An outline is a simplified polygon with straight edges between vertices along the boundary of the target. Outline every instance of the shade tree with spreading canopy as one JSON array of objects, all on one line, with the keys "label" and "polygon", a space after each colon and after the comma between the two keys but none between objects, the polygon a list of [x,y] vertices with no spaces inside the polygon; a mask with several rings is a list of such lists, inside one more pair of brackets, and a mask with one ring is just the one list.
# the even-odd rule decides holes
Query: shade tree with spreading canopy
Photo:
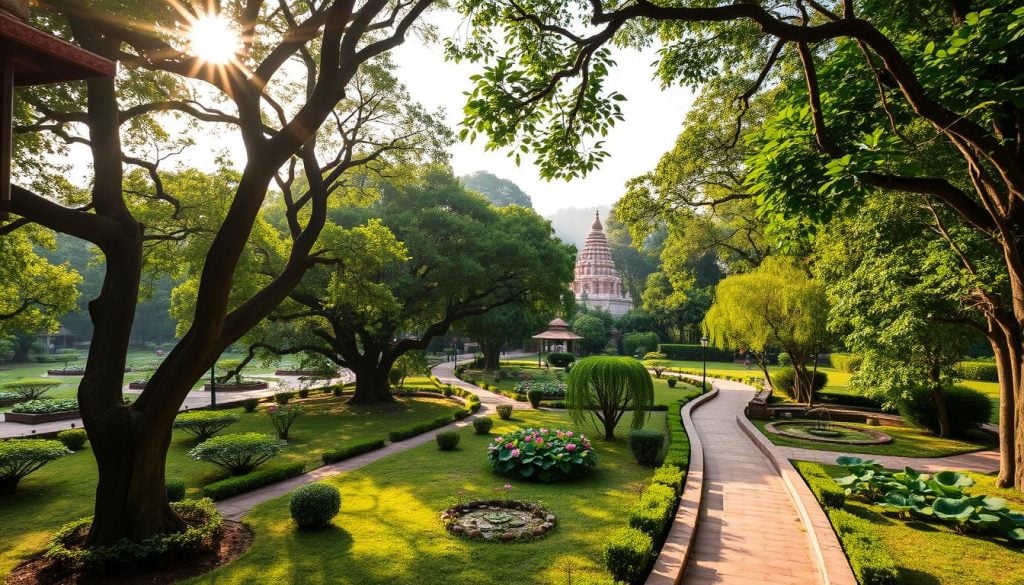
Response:
[{"label": "shade tree with spreading canopy", "polygon": [[[391,124],[360,102],[359,84],[390,50],[402,43],[432,0],[273,2],[251,0],[210,7],[237,26],[240,40],[234,54],[224,63],[206,62],[190,51],[187,33],[204,7],[178,3],[52,2],[33,13],[34,23],[120,64],[118,77],[24,92],[19,103],[19,138],[11,206],[13,220],[0,228],[4,237],[34,223],[93,243],[104,257],[105,271],[100,294],[88,304],[94,331],[78,399],[99,473],[94,516],[85,546],[109,545],[123,539],[137,540],[185,528],[166,500],[164,466],[173,420],[187,393],[224,350],[277,306],[317,260],[316,243],[325,223],[329,198],[355,168],[382,165],[390,152],[413,156],[437,126]],[[193,236],[207,237],[193,284],[178,294],[192,294],[194,311],[180,338],[134,402],[124,405],[121,392],[129,337],[147,255],[162,243],[173,248]],[[244,160],[219,194],[206,193],[212,213],[182,208],[182,193],[166,188],[163,180],[174,153],[193,148],[196,134],[234,133],[244,150]],[[273,184],[280,192],[288,229],[281,241],[287,253],[274,276],[240,293],[246,275],[236,272]],[[46,152],[65,152],[69,144],[84,144],[92,162],[89,193],[60,191],[62,169],[47,169]],[[140,172],[147,188],[134,188]],[[192,227],[189,218],[207,223]]]}]

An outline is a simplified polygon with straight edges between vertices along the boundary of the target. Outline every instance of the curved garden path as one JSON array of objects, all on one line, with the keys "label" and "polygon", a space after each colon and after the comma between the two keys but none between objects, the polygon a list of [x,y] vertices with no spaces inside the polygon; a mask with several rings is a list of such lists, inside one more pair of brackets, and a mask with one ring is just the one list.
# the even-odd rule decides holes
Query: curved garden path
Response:
[{"label": "curved garden path", "polygon": [[719,394],[693,412],[692,420],[704,446],[704,492],[696,534],[682,580],[684,584],[737,583],[798,584],[822,583],[805,528],[779,473],[751,439],[738,428],[736,417],[754,394],[751,388],[738,383],[715,381]]}]

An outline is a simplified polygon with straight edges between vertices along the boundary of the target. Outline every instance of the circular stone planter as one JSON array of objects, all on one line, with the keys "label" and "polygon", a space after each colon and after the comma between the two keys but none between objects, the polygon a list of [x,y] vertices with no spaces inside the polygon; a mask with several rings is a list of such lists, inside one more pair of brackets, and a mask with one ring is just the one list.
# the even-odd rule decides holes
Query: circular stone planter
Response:
[{"label": "circular stone planter", "polygon": [[539,505],[529,502],[498,500],[490,501],[473,501],[451,507],[442,514],[441,519],[449,533],[463,538],[486,540],[494,542],[508,542],[529,540],[541,537],[554,528],[557,522],[556,517]]},{"label": "circular stone planter", "polygon": [[[249,391],[266,389],[270,386],[268,382],[253,382],[251,383],[236,384],[220,383],[216,383],[216,391],[219,392],[223,391],[227,392],[238,391]],[[203,387],[204,391],[210,391],[210,385],[206,383]]]},{"label": "circular stone planter", "polygon": [[806,420],[792,420],[772,422],[765,425],[766,430],[778,435],[810,441],[836,444],[855,445],[863,445],[884,444],[892,442],[892,437],[879,431],[864,429],[842,424],[832,424],[825,426],[819,426],[819,422]]}]

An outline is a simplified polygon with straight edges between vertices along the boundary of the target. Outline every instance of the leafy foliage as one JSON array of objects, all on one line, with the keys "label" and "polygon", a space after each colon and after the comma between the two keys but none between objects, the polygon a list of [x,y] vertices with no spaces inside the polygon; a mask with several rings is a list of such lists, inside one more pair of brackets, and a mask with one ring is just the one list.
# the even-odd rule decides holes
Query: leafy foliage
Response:
[{"label": "leafy foliage", "polygon": [[59,441],[44,439],[8,439],[0,442],[0,493],[13,493],[21,478],[37,470],[47,463],[73,453]]},{"label": "leafy foliage", "polygon": [[35,400],[41,398],[50,390],[60,385],[60,381],[41,379],[24,379],[0,384],[0,389],[13,394],[20,400]]},{"label": "leafy foliage", "polygon": [[206,485],[203,489],[204,496],[217,501],[264,487],[303,474],[305,470],[302,461],[258,470],[242,475],[229,477]]},{"label": "leafy foliage", "polygon": [[503,435],[495,438],[488,448],[488,460],[493,470],[500,475],[518,479],[536,480],[545,483],[563,481],[581,476],[598,463],[587,436],[570,431],[542,428],[527,428]]},{"label": "leafy foliage", "polygon": [[333,486],[322,482],[315,482],[300,487],[293,491],[289,501],[289,507],[290,515],[300,529],[314,529],[326,527],[340,510],[341,498],[339,490]]},{"label": "leafy foliage", "polygon": [[217,436],[204,441],[189,451],[189,457],[199,461],[204,461],[218,465],[234,475],[242,475],[251,471],[257,466],[280,454],[285,449],[286,442],[266,434],[250,432]]},{"label": "leafy foliage", "polygon": [[456,449],[460,441],[460,434],[456,431],[443,431],[436,434],[435,437],[437,443],[440,450],[445,451],[451,451]]},{"label": "leafy foliage", "polygon": [[676,494],[672,487],[658,484],[651,484],[644,492],[637,503],[629,510],[628,517],[629,526],[645,533],[655,542],[660,541],[667,531],[671,523],[671,515],[675,508]]},{"label": "leafy foliage", "polygon": [[484,435],[489,434],[493,427],[494,421],[488,417],[481,417],[473,420],[474,433]]},{"label": "leafy foliage", "polygon": [[283,405],[271,404],[265,409],[268,415],[277,432],[278,438],[286,441],[289,437],[289,430],[297,418],[304,414],[304,408],[301,404],[293,405]]},{"label": "leafy foliage", "polygon": [[336,449],[325,451],[322,456],[322,460],[325,465],[339,462],[384,447],[385,443],[385,439],[374,439]]},{"label": "leafy foliage", "polygon": [[658,457],[663,449],[666,439],[665,435],[662,431],[639,429],[634,429],[629,432],[628,439],[629,446],[637,462],[642,465],[653,465],[657,463]]},{"label": "leafy foliage", "polygon": [[575,361],[576,358],[574,354],[563,352],[550,352],[544,357],[548,364],[554,367],[565,368]]},{"label": "leafy foliage", "polygon": [[239,421],[239,415],[223,411],[195,410],[179,414],[175,419],[173,428],[182,430],[196,437],[197,442],[205,441],[227,427]]},{"label": "leafy foliage", "polygon": [[56,439],[71,451],[78,451],[83,448],[88,438],[86,431],[83,429],[67,429],[58,433]]},{"label": "leafy foliage", "polygon": [[[985,393],[964,386],[953,386],[942,391],[948,415],[949,431],[951,436],[963,436],[967,432],[990,420],[992,405],[991,401]],[[912,390],[897,400],[897,406],[901,415],[914,425],[926,428],[937,434],[941,431],[933,396],[930,392],[923,390]]]},{"label": "leafy foliage", "polygon": [[511,181],[496,176],[486,171],[477,171],[471,174],[460,177],[460,179],[466,187],[483,195],[496,206],[500,207],[510,205],[516,205],[527,208],[532,208],[532,203],[529,195],[522,191],[520,187]]},{"label": "leafy foliage", "polygon": [[614,430],[626,410],[633,410],[632,429],[641,429],[653,404],[653,384],[644,366],[633,358],[596,356],[583,359],[574,366],[567,378],[566,404],[570,415],[575,423],[581,426],[589,422],[602,422],[607,440],[614,438]]},{"label": "leafy foliage", "polygon": [[66,412],[78,410],[78,400],[74,398],[68,398],[66,399],[43,399],[26,401],[16,405],[10,411],[14,413],[35,414],[48,414],[62,412]]},{"label": "leafy foliage", "polygon": [[653,539],[647,534],[634,528],[623,528],[613,533],[605,545],[603,552],[606,568],[616,580],[635,585],[641,584],[646,577],[654,556],[653,549]]}]

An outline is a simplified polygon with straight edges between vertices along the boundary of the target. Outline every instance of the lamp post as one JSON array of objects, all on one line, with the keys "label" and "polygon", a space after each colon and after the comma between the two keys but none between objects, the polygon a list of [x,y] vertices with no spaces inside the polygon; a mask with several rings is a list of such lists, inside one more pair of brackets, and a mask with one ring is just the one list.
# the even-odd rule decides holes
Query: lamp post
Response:
[{"label": "lamp post", "polygon": [[706,349],[708,345],[709,341],[708,337],[706,335],[701,337],[700,341],[702,348],[702,363],[703,367],[702,384],[701,390],[703,394],[706,389]]},{"label": "lamp post", "polygon": [[459,340],[457,336],[453,336],[453,369],[457,367],[458,351],[458,342]]},{"label": "lamp post", "polygon": [[210,407],[211,411],[216,409],[216,390],[215,369],[216,365],[214,362],[210,369],[210,397],[211,395]]}]

